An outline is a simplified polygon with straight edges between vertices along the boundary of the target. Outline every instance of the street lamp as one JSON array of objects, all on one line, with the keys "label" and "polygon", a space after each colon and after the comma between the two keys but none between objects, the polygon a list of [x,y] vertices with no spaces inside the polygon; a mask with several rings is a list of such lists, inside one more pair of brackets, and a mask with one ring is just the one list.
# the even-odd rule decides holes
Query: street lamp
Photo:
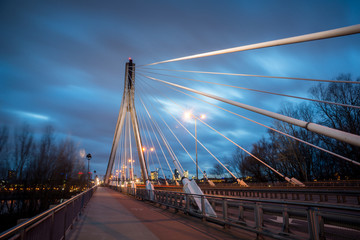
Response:
[{"label": "street lamp", "polygon": [[134,168],[133,164],[135,161],[136,160],[129,159],[128,161],[130,164],[129,174],[130,180],[132,180],[134,176],[134,171],[133,166]]},{"label": "street lamp", "polygon": [[144,148],[146,147],[142,147],[142,151],[145,152],[146,152],[146,160],[148,168],[150,169],[149,154],[149,153],[154,151],[154,148],[152,147],[149,149]]},{"label": "street lamp", "polygon": [[86,157],[88,161],[88,189],[90,186],[90,166],[89,168],[91,157],[92,159],[92,156],[89,152],[86,156]]},{"label": "street lamp", "polygon": [[[196,180],[198,180],[198,162],[197,145],[197,117],[192,114],[192,112],[187,112],[186,111],[185,116],[186,119],[193,118],[195,123],[195,143],[196,159]],[[199,118],[201,119],[205,119],[206,117],[206,115],[205,114],[201,114]]]}]

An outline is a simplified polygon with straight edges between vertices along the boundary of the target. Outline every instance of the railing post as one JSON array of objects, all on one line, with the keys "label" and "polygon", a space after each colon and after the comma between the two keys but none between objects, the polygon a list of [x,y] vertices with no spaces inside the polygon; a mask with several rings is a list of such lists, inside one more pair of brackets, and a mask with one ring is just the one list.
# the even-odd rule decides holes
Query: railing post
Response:
[{"label": "railing post", "polygon": [[202,210],[201,208],[202,212],[202,221],[205,221],[206,219],[205,203],[205,199],[204,195],[201,195],[201,206]]},{"label": "railing post", "polygon": [[25,240],[26,239],[25,234],[26,236],[25,228],[22,228],[21,231],[20,236],[21,240]]},{"label": "railing post", "polygon": [[222,204],[223,215],[223,219],[225,223],[226,222],[228,217],[228,208],[227,201],[224,197],[223,199]]},{"label": "railing post", "polygon": [[223,198],[222,205],[223,216],[224,224],[224,228],[228,228],[230,226],[226,224],[228,217],[228,208],[227,199]]},{"label": "railing post", "polygon": [[319,221],[317,212],[318,210],[314,208],[310,207],[309,209],[308,207],[307,213],[308,227],[309,231],[310,239],[315,240],[320,240],[320,232]]},{"label": "railing post", "polygon": [[243,203],[240,203],[239,208],[239,215],[238,220],[242,222],[245,222],[244,217],[244,208]]},{"label": "railing post", "polygon": [[186,201],[185,206],[186,204],[185,208],[187,215],[190,211],[190,202],[189,195],[187,194],[184,196],[186,197]]},{"label": "railing post", "polygon": [[169,199],[169,195],[167,191],[166,196],[166,201],[165,199],[166,209],[170,208],[169,207],[169,203],[168,205]]},{"label": "railing post", "polygon": [[282,230],[282,232],[289,233],[289,215],[287,205],[284,205],[283,210],[283,214],[282,212],[283,217]]},{"label": "railing post", "polygon": [[72,203],[72,208],[73,210],[71,214],[72,214],[70,226],[71,226],[71,229],[73,229],[73,224],[75,219],[74,216],[75,205],[73,200]]},{"label": "railing post", "polygon": [[66,225],[67,211],[67,205],[65,205],[64,208],[64,213],[65,211],[64,216],[64,223],[63,236],[63,240],[65,240],[66,234]]},{"label": "railing post", "polygon": [[255,211],[255,221],[257,233],[257,239],[263,239],[263,237],[261,233],[263,230],[263,210],[261,204],[257,202],[254,209]]},{"label": "railing post", "polygon": [[50,240],[53,240],[54,238],[53,234],[54,236],[54,226],[55,228],[54,221],[54,216],[55,212],[53,211],[52,210],[51,216],[51,220],[50,235]]}]

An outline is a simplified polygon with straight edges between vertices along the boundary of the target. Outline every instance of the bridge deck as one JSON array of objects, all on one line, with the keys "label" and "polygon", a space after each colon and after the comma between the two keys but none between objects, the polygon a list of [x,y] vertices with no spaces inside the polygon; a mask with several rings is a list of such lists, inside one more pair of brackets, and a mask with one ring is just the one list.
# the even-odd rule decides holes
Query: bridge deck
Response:
[{"label": "bridge deck", "polygon": [[107,188],[100,188],[96,192],[90,201],[83,214],[72,230],[67,235],[66,239],[84,239],[88,240],[95,239],[145,239],[149,240],[156,239],[197,239],[254,239],[255,235],[247,232],[236,229],[224,230],[221,226],[206,222],[203,222],[199,219],[180,213],[175,213],[171,211],[156,207],[146,203],[139,201]]}]

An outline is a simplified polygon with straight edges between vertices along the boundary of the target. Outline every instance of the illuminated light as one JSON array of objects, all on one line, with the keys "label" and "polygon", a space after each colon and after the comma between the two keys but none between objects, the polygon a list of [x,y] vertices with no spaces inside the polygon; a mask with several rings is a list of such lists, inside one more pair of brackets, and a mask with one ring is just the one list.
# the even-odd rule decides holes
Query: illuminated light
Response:
[{"label": "illuminated light", "polygon": [[133,58],[129,57],[129,61],[133,60],[131,59]]},{"label": "illuminated light", "polygon": [[206,115],[205,114],[201,114],[200,118],[203,119],[207,118],[206,117]]},{"label": "illuminated light", "polygon": [[79,152],[81,158],[84,158],[86,154],[85,149],[81,149]]},{"label": "illuminated light", "polygon": [[127,161],[132,162],[132,160],[130,159]]},{"label": "illuminated light", "polygon": [[145,153],[146,149],[145,146],[144,148],[143,146],[142,151],[144,151]]},{"label": "illuminated light", "polygon": [[192,115],[192,112],[190,111],[184,113],[184,118],[187,120],[191,119]]},{"label": "illuminated light", "polygon": [[80,171],[80,172],[77,173],[80,175],[82,175],[84,173]]},{"label": "illuminated light", "polygon": [[153,150],[154,152],[154,148],[150,148],[151,153]]}]

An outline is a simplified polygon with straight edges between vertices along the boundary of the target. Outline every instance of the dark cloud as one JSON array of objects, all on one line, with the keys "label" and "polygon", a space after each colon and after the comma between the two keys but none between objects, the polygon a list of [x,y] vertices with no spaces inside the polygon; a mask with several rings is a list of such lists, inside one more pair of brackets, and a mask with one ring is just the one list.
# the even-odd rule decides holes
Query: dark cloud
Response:
[{"label": "dark cloud", "polygon": [[[272,40],[357,24],[360,20],[359,13],[360,5],[358,1],[224,1],[157,1],[64,1],[53,3],[46,1],[17,2],[3,0],[0,4],[0,114],[1,124],[18,126],[25,121],[40,129],[47,124],[52,124],[61,136],[70,136],[82,148],[93,154],[92,166],[101,176],[105,172],[123,91],[124,66],[129,56],[133,58],[137,66],[163,60],[209,51]],[[358,35],[266,49],[262,49],[159,65],[153,68],[196,70],[329,79],[335,78],[339,73],[350,73],[355,77],[360,76],[360,48]],[[266,133],[267,129],[191,98],[141,76],[141,68],[137,69],[137,94],[142,97],[163,129],[184,167],[194,174],[193,164],[158,116],[162,116],[193,156],[195,150],[194,141],[166,112],[171,112],[193,133],[194,127],[193,122],[186,122],[182,119],[183,109],[171,102],[168,98],[187,109],[191,109],[196,113],[204,112],[208,115],[206,122],[244,147],[250,148],[251,144]],[[307,90],[312,84],[307,82],[240,77],[222,77],[209,75],[161,72],[166,74],[217,82],[244,87],[302,96],[307,96]],[[283,101],[298,102],[290,99],[214,85],[196,83],[184,80],[157,76],[160,78],[247,104],[273,111],[278,111]],[[219,158],[230,158],[235,146],[199,124],[199,139]],[[200,97],[225,108],[271,126],[271,119],[222,103]],[[199,165],[207,171],[216,161],[199,147]],[[137,108],[141,117],[145,119],[145,112],[137,99]],[[155,96],[165,107],[154,101]]]}]

